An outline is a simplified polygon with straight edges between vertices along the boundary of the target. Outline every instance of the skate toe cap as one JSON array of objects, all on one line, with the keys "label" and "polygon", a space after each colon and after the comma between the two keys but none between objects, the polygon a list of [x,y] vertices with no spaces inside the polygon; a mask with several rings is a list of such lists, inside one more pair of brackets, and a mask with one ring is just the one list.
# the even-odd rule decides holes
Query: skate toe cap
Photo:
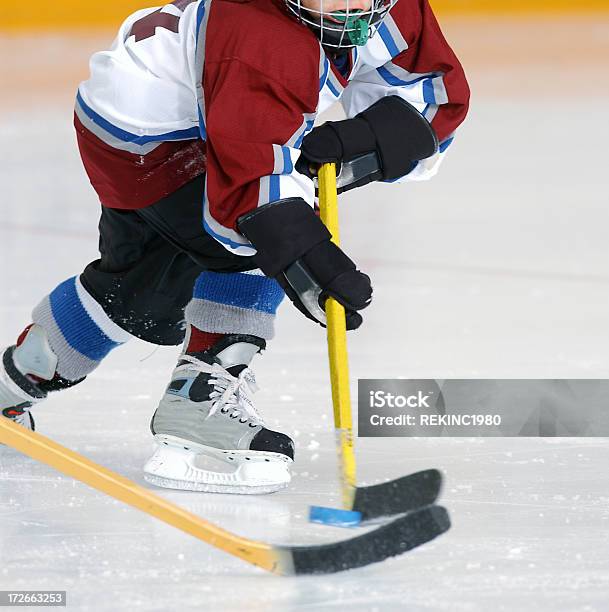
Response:
[{"label": "skate toe cap", "polygon": [[250,450],[280,453],[294,460],[294,442],[290,437],[282,433],[262,428],[254,437],[250,444]]}]

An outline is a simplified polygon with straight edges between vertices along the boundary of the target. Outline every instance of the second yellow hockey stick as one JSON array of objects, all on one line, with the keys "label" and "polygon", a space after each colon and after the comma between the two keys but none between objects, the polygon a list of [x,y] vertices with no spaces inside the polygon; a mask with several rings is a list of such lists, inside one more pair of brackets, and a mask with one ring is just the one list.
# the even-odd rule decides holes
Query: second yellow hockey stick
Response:
[{"label": "second yellow hockey stick", "polygon": [[[185,510],[128,479],[39,434],[0,416],[0,444],[6,444],[20,452],[137,509],[249,563],[280,575],[316,574],[331,573],[364,566],[408,551],[438,536],[449,528],[450,522],[445,509],[440,507],[425,508],[412,515],[407,515],[357,537],[329,544],[302,546],[279,546],[246,538],[223,529]],[[10,487],[10,483],[3,483],[2,487]]]}]

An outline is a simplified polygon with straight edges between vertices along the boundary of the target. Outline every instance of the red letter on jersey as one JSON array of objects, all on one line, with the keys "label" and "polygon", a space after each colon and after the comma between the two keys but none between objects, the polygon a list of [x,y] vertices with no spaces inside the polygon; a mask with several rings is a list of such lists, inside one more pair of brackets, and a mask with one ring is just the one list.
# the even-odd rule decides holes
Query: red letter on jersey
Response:
[{"label": "red letter on jersey", "polygon": [[158,10],[145,16],[134,23],[129,33],[129,36],[134,35],[136,42],[152,37],[155,33],[158,26],[176,33],[178,32],[178,27],[179,17],[168,13],[162,13],[160,8]]}]

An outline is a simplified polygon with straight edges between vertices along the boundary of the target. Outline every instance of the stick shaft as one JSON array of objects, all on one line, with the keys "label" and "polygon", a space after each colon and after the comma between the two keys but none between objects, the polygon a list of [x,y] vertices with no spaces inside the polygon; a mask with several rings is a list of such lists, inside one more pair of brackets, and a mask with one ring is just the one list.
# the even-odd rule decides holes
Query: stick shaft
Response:
[{"label": "stick shaft", "polygon": [[270,571],[278,570],[281,563],[278,551],[269,545],[237,536],[214,525],[162,498],[122,476],[53,441],[48,438],[14,423],[9,419],[0,417],[0,443],[7,444],[18,451],[143,512],[179,529],[224,551]]},{"label": "stick shaft", "polygon": [[[326,302],[327,334],[334,418],[339,456],[340,476],[342,488],[343,504],[346,509],[352,507],[356,484],[356,466],[353,441],[352,418],[349,379],[345,313],[344,307],[331,297]],[[336,164],[323,164],[319,172],[319,198],[321,219],[332,235],[332,241],[338,246],[340,241],[336,181]]]}]

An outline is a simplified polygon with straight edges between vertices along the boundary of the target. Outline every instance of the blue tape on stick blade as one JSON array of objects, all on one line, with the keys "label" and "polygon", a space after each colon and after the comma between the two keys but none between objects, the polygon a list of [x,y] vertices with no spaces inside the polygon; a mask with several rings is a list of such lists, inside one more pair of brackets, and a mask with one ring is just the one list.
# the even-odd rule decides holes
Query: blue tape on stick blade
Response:
[{"label": "blue tape on stick blade", "polygon": [[309,521],[322,524],[344,527],[350,527],[360,525],[362,518],[361,512],[347,510],[315,506],[310,506]]}]

